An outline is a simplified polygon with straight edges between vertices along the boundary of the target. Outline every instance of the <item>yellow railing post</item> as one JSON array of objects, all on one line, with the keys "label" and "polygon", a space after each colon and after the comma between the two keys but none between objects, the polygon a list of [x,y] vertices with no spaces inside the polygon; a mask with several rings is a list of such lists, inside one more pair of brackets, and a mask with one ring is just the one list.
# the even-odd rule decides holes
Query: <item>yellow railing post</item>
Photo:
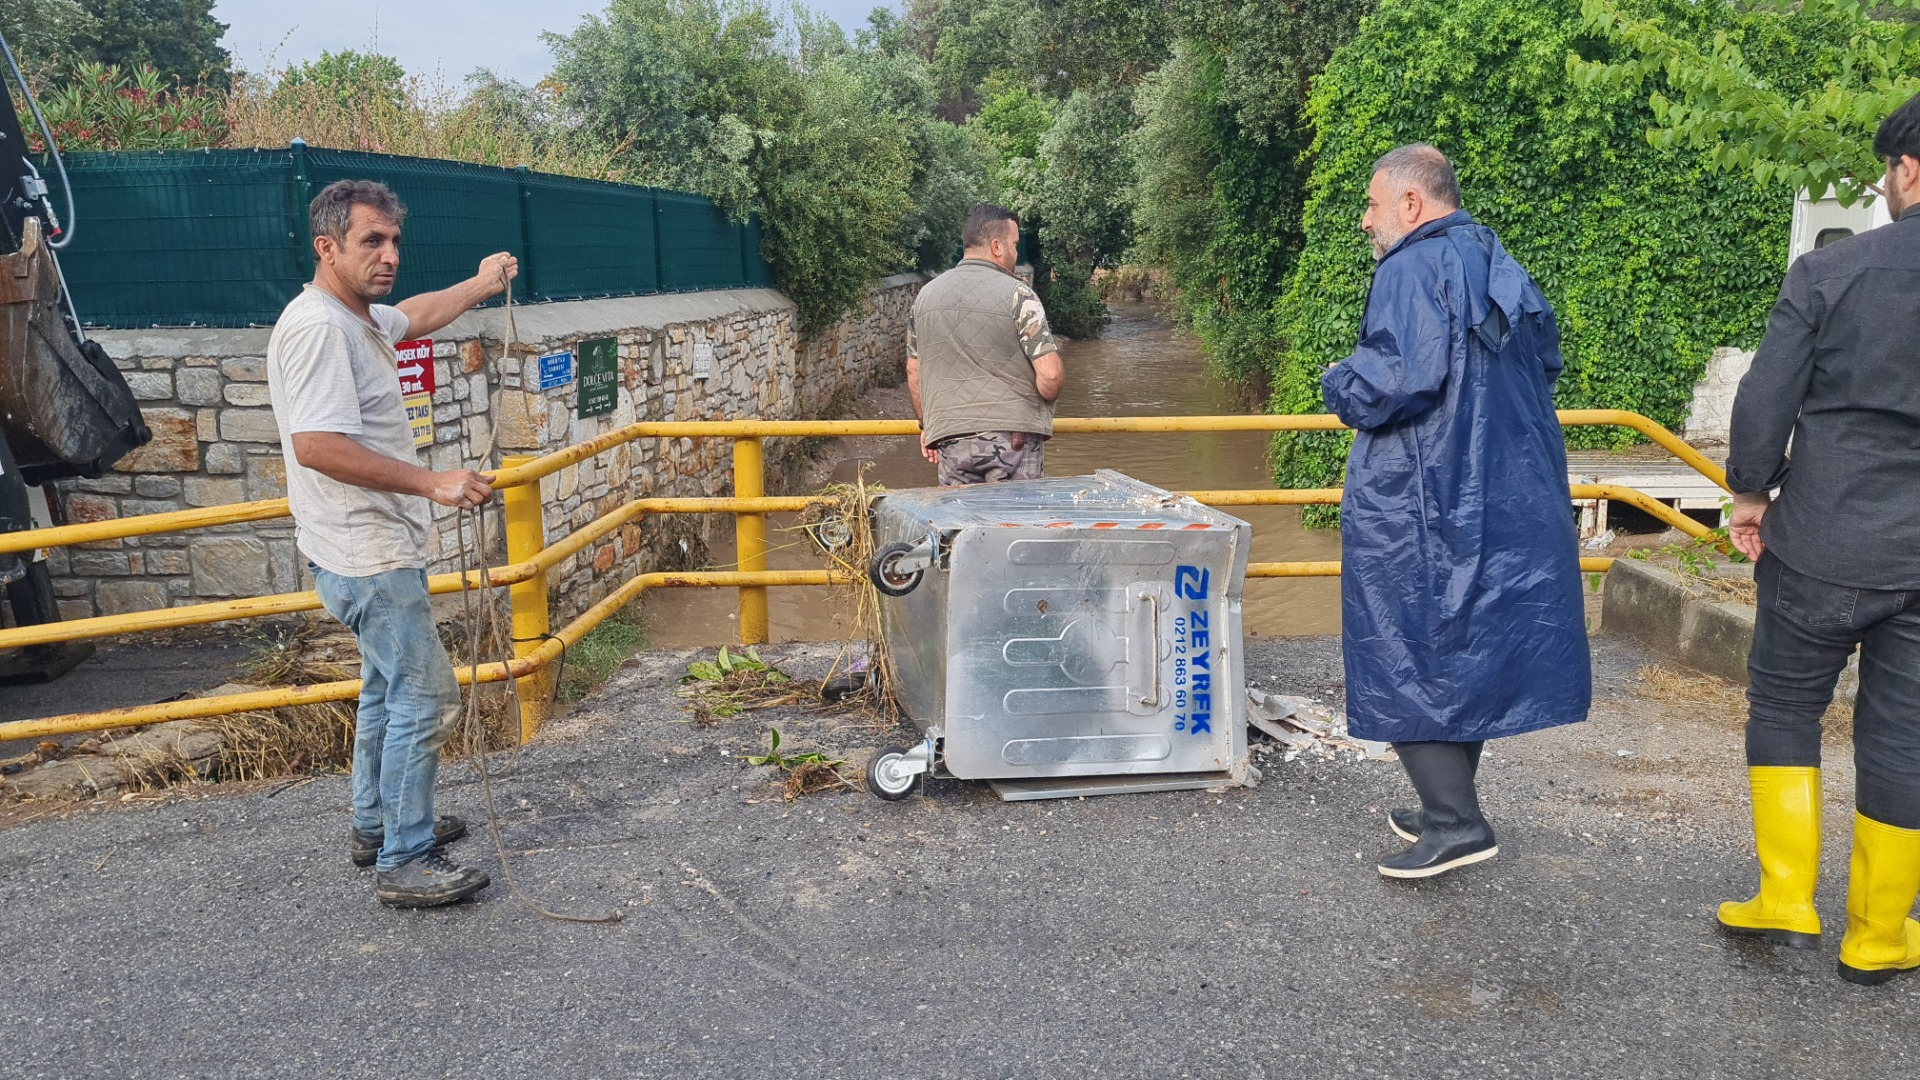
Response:
[{"label": "yellow railing post", "polygon": [[[511,457],[494,476],[503,493],[509,564],[488,568],[489,587],[509,586],[513,612],[514,662],[481,665],[478,681],[515,680],[522,707],[522,740],[532,736],[550,712],[555,668],[567,647],[650,587],[738,588],[740,640],[751,645],[769,638],[767,587],[848,583],[840,571],[768,571],[765,514],[802,511],[821,497],[765,498],[764,438],[867,436],[914,437],[915,421],[738,421],[640,422],[539,457]],[[652,438],[733,439],[735,497],[631,499],[546,545],[539,480],[621,445]],[[546,574],[645,514],[735,513],[740,572],[641,574],[555,632],[551,631]],[[359,682],[347,680],[155,705],[0,723],[0,743],[354,698]],[[250,597],[0,629],[0,650],[314,610],[321,605],[311,591]],[[0,554],[282,518],[289,512],[284,498],[0,534]],[[1251,415],[1200,417],[1061,418],[1055,433],[1214,431],[1332,431],[1343,427],[1336,416]],[[1565,426],[1622,426],[1640,432],[1724,488],[1724,472],[1663,427],[1638,414],[1607,410],[1561,411]],[[1575,484],[1569,494],[1574,498],[1624,501],[1691,535],[1712,540],[1712,530],[1645,494],[1623,486]],[[1337,503],[1343,492],[1336,488],[1185,492],[1200,501],[1223,506]],[[1250,564],[1249,577],[1336,576],[1338,562]],[[430,577],[429,590],[437,596],[466,588],[470,573],[446,573]],[[1582,571],[1603,572],[1612,559],[1584,558]],[[465,682],[474,677],[463,667],[457,674]]]},{"label": "yellow railing post", "polygon": [[[735,498],[759,498],[764,496],[764,461],[762,440],[757,437],[736,437],[733,441],[734,492]],[[757,572],[766,570],[766,521],[764,513],[735,513],[737,569],[744,572]],[[738,631],[741,645],[753,645],[767,642],[769,634],[768,597],[766,587],[741,587],[738,591]]]},{"label": "yellow railing post", "polygon": [[[506,488],[503,494],[506,525],[507,558],[511,564],[533,560],[545,546],[543,516],[538,480]],[[541,648],[550,632],[547,573],[543,570],[509,587],[515,658],[526,658]],[[553,695],[553,668],[544,665],[517,680],[517,694],[520,705],[520,739],[523,743],[532,738],[548,714]],[[511,468],[536,460],[529,456],[503,458],[502,465]]]}]

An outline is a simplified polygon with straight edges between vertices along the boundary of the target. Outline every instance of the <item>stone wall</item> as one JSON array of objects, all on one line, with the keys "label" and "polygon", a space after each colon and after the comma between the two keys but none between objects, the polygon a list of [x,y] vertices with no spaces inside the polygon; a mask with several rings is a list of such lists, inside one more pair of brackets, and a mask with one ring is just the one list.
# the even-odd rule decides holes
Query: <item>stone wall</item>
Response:
[{"label": "stone wall", "polygon": [[1752,351],[1724,347],[1715,350],[1701,379],[1695,389],[1689,416],[1682,431],[1682,436],[1695,445],[1725,446],[1729,438],[1731,410],[1740,380],[1745,376],[1754,358]]},{"label": "stone wall", "polygon": [[[793,303],[774,290],[742,290],[517,306],[513,333],[535,355],[575,348],[580,340],[613,336],[619,340],[620,376],[614,413],[578,419],[578,380],[542,393],[521,370],[535,361],[504,357],[507,316],[502,308],[470,313],[434,336],[437,385],[433,400],[434,445],[421,451],[429,468],[490,467],[498,455],[546,453],[639,420],[799,419],[816,418],[874,385],[897,383],[904,371],[905,319],[923,278],[907,274],[878,284],[865,307],[815,339],[799,336]],[[264,376],[268,329],[112,331],[95,334],[125,374],[156,437],[105,477],[60,485],[67,519],[85,522],[284,496],[285,475]],[[284,519],[56,549],[49,564],[64,619],[309,588],[310,579],[294,548],[292,523]],[[559,472],[542,483],[548,538],[557,538],[634,497],[731,493],[731,443],[723,439],[638,441]],[[581,553],[553,573],[556,620],[578,613],[627,576],[697,555],[707,521],[650,518]],[[430,564],[438,572],[459,565],[459,541],[452,512],[438,507]],[[711,345],[711,375],[694,379],[694,358]],[[768,461],[774,484],[787,446],[769,445]]]}]

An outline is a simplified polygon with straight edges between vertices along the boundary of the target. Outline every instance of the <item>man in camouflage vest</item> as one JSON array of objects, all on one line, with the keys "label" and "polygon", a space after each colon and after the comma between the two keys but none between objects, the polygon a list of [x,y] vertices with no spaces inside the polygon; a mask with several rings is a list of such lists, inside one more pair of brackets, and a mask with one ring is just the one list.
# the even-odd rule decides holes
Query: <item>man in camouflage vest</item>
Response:
[{"label": "man in camouflage vest", "polygon": [[941,486],[1040,478],[1043,470],[1043,444],[1052,434],[1053,405],[1064,383],[1064,369],[1041,302],[1031,286],[1017,277],[1018,222],[1014,214],[1000,206],[982,205],[972,210],[963,227],[964,260],[922,288],[909,320],[907,380],[916,415],[922,421],[922,454],[937,467]]}]

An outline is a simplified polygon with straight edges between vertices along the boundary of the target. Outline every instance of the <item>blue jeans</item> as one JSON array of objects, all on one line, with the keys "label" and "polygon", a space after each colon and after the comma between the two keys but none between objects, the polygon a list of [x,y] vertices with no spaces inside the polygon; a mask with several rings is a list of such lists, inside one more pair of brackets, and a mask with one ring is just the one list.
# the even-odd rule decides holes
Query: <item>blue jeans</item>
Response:
[{"label": "blue jeans", "polygon": [[388,872],[433,849],[434,789],[440,750],[454,732],[461,708],[461,695],[451,662],[440,641],[430,604],[424,569],[400,569],[359,578],[338,575],[310,564],[319,596],[326,610],[354,632],[361,652],[363,687],[358,706],[352,775],[352,825],[361,832],[385,831],[375,868]]},{"label": "blue jeans", "polygon": [[1838,586],[1801,574],[1767,552],[1755,568],[1758,597],[1754,638],[1749,657],[1749,720],[1745,733],[1750,766],[1819,767],[1821,720],[1831,702],[1836,684],[1856,646],[1861,653],[1853,729],[1857,809],[1868,818],[1904,829],[1920,829],[1920,591],[1886,591]]}]

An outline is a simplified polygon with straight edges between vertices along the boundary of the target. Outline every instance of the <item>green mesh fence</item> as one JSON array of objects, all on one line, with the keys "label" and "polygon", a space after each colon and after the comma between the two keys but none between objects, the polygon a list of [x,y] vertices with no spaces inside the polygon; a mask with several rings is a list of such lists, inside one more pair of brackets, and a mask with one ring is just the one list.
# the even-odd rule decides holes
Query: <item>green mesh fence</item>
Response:
[{"label": "green mesh fence", "polygon": [[66,157],[81,220],[60,261],[82,319],[97,327],[198,326],[228,327],[271,324],[313,271],[305,217],[307,201],[327,184],[340,179],[375,179],[389,184],[407,207],[399,282],[390,302],[450,285],[471,275],[482,257],[505,249],[522,260],[515,300],[558,300],[706,289],[772,286],[757,220],[736,224],[710,199],[676,192],[531,172],[426,159],[301,147],[283,149],[71,154]]}]

